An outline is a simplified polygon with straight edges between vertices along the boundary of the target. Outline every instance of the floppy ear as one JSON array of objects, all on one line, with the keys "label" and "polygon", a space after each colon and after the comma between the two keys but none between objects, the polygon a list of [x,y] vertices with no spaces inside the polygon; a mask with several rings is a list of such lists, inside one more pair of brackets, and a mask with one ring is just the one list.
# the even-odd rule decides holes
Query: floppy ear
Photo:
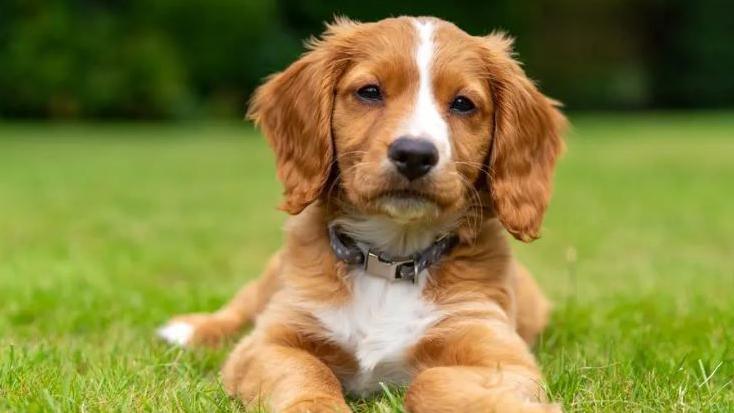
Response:
[{"label": "floppy ear", "polygon": [[329,177],[333,158],[333,151],[331,135],[331,118],[336,84],[345,60],[340,57],[340,40],[355,23],[345,19],[337,19],[335,23],[327,26],[327,30],[320,40],[312,39],[308,44],[309,51],[285,70],[272,76],[256,90],[249,107],[248,116],[263,131],[276,155],[277,175],[284,187],[284,199],[280,208],[291,214],[297,214],[317,199],[323,190]]},{"label": "floppy ear", "polygon": [[566,119],[557,108],[559,104],[543,95],[526,75],[520,66],[512,57],[512,40],[502,34],[493,34],[484,38],[495,110],[493,139],[488,180],[488,186],[494,208],[501,223],[517,239],[528,242],[538,238],[543,217],[551,196],[553,172],[556,160],[564,146],[561,138],[566,126]]}]

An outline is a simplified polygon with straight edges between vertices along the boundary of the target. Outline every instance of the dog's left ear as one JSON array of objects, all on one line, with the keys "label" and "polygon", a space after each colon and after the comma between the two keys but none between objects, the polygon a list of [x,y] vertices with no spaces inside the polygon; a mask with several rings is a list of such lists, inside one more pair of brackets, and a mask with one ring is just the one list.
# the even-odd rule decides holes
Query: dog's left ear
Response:
[{"label": "dog's left ear", "polygon": [[340,54],[340,49],[348,32],[357,25],[353,22],[342,18],[330,24],[320,40],[312,39],[307,46],[311,49],[285,70],[272,76],[256,90],[249,106],[248,117],[263,131],[276,155],[277,174],[284,187],[284,199],[280,208],[291,214],[297,214],[319,197],[325,186],[330,174],[333,158],[331,131],[331,119],[336,84],[346,60]]},{"label": "dog's left ear", "polygon": [[495,111],[492,141],[492,148],[488,178],[488,186],[494,208],[501,223],[515,238],[527,242],[538,238],[544,214],[551,196],[553,172],[556,160],[563,149],[562,135],[566,127],[566,119],[557,108],[559,104],[543,95],[526,75],[520,66],[512,57],[512,40],[502,34],[492,34],[482,39],[489,73]]}]

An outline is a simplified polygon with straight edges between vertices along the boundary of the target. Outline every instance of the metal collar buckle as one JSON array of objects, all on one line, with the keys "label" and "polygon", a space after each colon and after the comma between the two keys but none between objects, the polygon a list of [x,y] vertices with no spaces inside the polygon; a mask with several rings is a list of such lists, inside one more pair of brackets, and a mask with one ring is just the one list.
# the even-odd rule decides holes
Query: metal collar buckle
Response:
[{"label": "metal collar buckle", "polygon": [[[364,270],[369,274],[375,275],[392,281],[397,280],[408,280],[414,283],[417,278],[418,269],[414,260],[412,259],[390,260],[386,260],[369,250],[368,249],[364,265]],[[407,266],[412,267],[412,270],[408,276],[404,275],[401,269]]]}]

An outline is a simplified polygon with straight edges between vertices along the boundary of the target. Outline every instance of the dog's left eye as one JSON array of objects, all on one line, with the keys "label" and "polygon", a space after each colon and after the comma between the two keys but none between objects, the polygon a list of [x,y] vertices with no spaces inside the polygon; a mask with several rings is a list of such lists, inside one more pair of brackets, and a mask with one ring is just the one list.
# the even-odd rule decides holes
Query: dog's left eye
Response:
[{"label": "dog's left eye", "polygon": [[455,112],[461,114],[467,114],[472,112],[476,107],[474,103],[470,99],[465,96],[458,96],[451,102],[450,109]]},{"label": "dog's left eye", "polygon": [[382,100],[382,94],[380,88],[376,85],[368,85],[363,87],[362,87],[356,91],[356,95],[363,100],[371,102],[378,102]]}]

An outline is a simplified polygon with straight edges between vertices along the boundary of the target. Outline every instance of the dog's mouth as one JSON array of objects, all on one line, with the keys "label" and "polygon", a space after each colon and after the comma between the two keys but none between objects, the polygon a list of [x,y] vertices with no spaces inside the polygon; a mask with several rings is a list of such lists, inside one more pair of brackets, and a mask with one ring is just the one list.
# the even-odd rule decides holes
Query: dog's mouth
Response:
[{"label": "dog's mouth", "polygon": [[432,196],[423,192],[415,190],[407,189],[402,189],[398,190],[392,190],[384,191],[377,196],[382,199],[387,198],[395,199],[400,200],[405,200],[426,201],[435,202]]},{"label": "dog's mouth", "polygon": [[426,193],[414,190],[401,189],[385,191],[376,197],[376,204],[378,208],[391,217],[403,221],[413,221],[437,216],[440,212],[440,208],[434,197]]}]

